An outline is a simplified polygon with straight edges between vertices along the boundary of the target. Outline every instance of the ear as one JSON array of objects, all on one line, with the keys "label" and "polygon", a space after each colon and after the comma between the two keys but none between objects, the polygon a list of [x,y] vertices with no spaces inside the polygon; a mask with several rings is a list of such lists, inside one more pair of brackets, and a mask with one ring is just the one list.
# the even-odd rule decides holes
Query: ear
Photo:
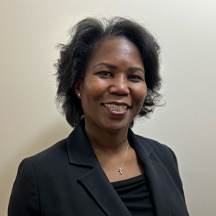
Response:
[{"label": "ear", "polygon": [[82,92],[83,79],[82,81],[81,79],[77,81],[75,85],[75,92],[78,98],[81,98]]}]

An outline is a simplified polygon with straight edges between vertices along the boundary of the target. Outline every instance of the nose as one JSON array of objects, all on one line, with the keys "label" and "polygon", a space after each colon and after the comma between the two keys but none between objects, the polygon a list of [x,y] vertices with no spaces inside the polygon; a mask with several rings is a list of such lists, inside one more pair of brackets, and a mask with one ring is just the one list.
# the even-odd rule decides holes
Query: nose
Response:
[{"label": "nose", "polygon": [[128,78],[123,75],[119,75],[119,76],[114,77],[111,81],[109,89],[109,93],[111,94],[122,95],[128,95],[130,93],[129,88],[129,84],[127,79]]}]

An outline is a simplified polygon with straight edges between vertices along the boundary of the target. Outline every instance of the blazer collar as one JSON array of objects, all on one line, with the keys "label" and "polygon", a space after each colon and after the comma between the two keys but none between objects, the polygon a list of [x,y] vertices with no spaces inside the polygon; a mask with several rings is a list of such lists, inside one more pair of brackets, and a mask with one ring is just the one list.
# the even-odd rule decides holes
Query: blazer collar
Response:
[{"label": "blazer collar", "polygon": [[69,158],[69,162],[73,164],[82,165],[90,167],[94,167],[100,165],[99,161],[98,161],[96,156],[85,131],[85,125],[84,118],[79,125],[75,128],[69,136],[67,140],[67,145]]},{"label": "blazer collar", "polygon": [[[90,167],[94,167],[99,165],[99,163],[92,147],[85,131],[85,123],[84,118],[79,125],[75,128],[69,136],[67,140],[67,144],[69,157],[69,162],[73,164],[89,166]],[[147,143],[144,144],[146,145],[141,144],[136,137],[136,135],[131,131],[133,130],[129,129],[128,134],[128,138],[130,143],[137,153],[141,153],[142,154],[138,156],[145,157],[149,157],[153,151],[152,147]]]},{"label": "blazer collar", "polygon": [[130,128],[128,131],[128,138],[129,142],[136,152],[137,153],[141,153],[137,156],[145,157],[149,157],[153,151],[152,147],[146,142],[143,142],[145,143],[139,141],[137,137]]}]

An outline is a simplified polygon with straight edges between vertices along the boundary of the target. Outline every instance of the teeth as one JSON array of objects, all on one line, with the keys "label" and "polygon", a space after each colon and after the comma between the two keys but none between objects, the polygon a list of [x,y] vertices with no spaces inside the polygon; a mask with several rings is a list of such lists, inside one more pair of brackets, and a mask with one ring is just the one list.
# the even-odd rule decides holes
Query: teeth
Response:
[{"label": "teeth", "polygon": [[108,104],[104,104],[105,106],[114,111],[123,111],[128,107],[126,105],[122,105]]}]

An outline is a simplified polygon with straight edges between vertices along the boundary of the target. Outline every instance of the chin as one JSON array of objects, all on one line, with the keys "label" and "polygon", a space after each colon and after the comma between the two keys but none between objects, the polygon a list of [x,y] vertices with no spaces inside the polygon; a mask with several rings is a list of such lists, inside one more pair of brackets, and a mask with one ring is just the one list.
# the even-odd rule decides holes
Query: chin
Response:
[{"label": "chin", "polygon": [[130,128],[129,127],[129,123],[127,124],[126,124],[122,122],[111,122],[110,124],[106,124],[104,128],[105,128],[105,130],[116,132],[119,131],[126,129]]}]

